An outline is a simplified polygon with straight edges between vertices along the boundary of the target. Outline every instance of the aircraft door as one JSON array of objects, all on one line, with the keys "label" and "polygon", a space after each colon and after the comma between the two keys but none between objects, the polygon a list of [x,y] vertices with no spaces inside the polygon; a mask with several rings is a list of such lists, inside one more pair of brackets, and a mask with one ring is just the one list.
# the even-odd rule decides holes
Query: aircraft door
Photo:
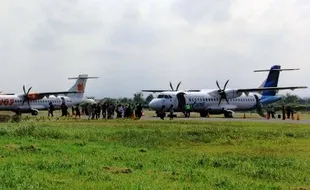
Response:
[{"label": "aircraft door", "polygon": [[177,94],[178,104],[178,109],[181,109],[179,110],[184,111],[185,106],[186,104],[186,100],[184,95],[186,94],[182,92]]}]

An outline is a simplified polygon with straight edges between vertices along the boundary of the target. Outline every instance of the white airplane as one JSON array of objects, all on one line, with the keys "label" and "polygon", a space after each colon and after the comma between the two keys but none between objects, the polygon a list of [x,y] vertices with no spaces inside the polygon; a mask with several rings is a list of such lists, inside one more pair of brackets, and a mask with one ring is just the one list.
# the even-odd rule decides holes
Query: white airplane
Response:
[{"label": "white airplane", "polygon": [[[285,90],[289,89],[292,90],[306,88],[306,86],[277,87],[280,71],[299,70],[297,69],[281,69],[280,65],[275,65],[269,70],[259,70],[255,72],[269,71],[269,74],[267,78],[261,86],[257,88],[233,89],[226,89],[229,79],[225,84],[222,90],[217,80],[216,83],[219,89],[187,90],[189,91],[175,90],[171,87],[172,91],[150,90],[141,90],[144,92],[162,92],[149,103],[149,107],[157,113],[164,105],[167,112],[172,104],[175,112],[184,112],[185,105],[188,104],[191,106],[191,111],[200,113],[200,117],[205,117],[209,114],[224,114],[225,117],[232,117],[235,110],[236,111],[246,111],[255,109],[260,116],[265,117],[261,106],[275,102],[281,99],[281,97],[276,95],[277,90]],[[254,94],[251,92],[262,92],[262,94]]]},{"label": "white airplane", "polygon": [[83,97],[86,85],[87,79],[95,79],[99,77],[90,77],[89,78],[87,74],[83,74],[76,77],[68,79],[77,79],[75,84],[67,91],[54,92],[50,92],[34,93],[30,92],[31,86],[26,93],[25,85],[23,88],[24,93],[14,94],[0,94],[0,111],[11,111],[17,114],[26,113],[30,113],[33,115],[37,115],[39,112],[39,110],[48,110],[50,101],[54,105],[55,109],[60,109],[60,107],[63,102],[69,107],[86,102],[93,103],[94,100],[87,99]]}]

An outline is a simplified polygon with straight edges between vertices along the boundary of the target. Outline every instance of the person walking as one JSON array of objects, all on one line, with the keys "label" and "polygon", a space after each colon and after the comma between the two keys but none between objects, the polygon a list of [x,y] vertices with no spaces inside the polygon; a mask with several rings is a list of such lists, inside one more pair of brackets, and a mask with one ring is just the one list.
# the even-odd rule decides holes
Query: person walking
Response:
[{"label": "person walking", "polygon": [[171,105],[169,109],[170,115],[170,120],[173,120],[174,110],[173,105]]},{"label": "person walking", "polygon": [[286,114],[285,116],[286,112],[284,104],[282,107],[282,120],[285,120],[286,118]]},{"label": "person walking", "polygon": [[55,108],[52,102],[50,102],[49,105],[48,114],[48,118],[49,116],[53,117],[54,116],[53,113],[55,109]]},{"label": "person walking", "polygon": [[137,113],[136,116],[139,120],[142,116],[142,111],[143,113],[142,106],[141,104],[138,104],[136,108]]},{"label": "person walking", "polygon": [[77,104],[75,108],[75,118],[79,117],[79,120],[81,118],[80,107],[79,109],[79,104]]},{"label": "person walking", "polygon": [[190,110],[191,108],[189,104],[187,103],[185,106],[185,117],[189,118],[190,116]]},{"label": "person walking", "polygon": [[107,103],[105,103],[103,104],[101,110],[102,108],[102,115],[103,119],[106,119],[107,115]]},{"label": "person walking", "polygon": [[159,116],[163,121],[166,115],[166,110],[165,105],[162,105],[162,106],[159,112]]}]

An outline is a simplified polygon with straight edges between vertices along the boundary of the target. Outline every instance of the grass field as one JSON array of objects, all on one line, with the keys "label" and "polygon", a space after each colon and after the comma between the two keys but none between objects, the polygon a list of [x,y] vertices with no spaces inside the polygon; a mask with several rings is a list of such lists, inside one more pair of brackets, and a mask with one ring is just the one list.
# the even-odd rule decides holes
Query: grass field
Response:
[{"label": "grass field", "polygon": [[0,189],[305,189],[310,188],[310,125],[241,122],[166,121],[135,121],[131,120],[89,121],[59,120],[61,121],[8,123],[0,123]]}]

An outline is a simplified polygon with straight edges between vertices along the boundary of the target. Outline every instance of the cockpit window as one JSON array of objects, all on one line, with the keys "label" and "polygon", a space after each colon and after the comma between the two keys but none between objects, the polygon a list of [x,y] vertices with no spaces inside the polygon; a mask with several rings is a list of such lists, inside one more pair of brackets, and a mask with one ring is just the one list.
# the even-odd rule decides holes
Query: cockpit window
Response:
[{"label": "cockpit window", "polygon": [[159,95],[158,94],[157,98],[161,99],[165,98],[163,99],[172,99],[172,96],[170,95],[161,95],[163,94]]},{"label": "cockpit window", "polygon": [[164,98],[164,95],[158,95],[157,99],[158,98]]}]

